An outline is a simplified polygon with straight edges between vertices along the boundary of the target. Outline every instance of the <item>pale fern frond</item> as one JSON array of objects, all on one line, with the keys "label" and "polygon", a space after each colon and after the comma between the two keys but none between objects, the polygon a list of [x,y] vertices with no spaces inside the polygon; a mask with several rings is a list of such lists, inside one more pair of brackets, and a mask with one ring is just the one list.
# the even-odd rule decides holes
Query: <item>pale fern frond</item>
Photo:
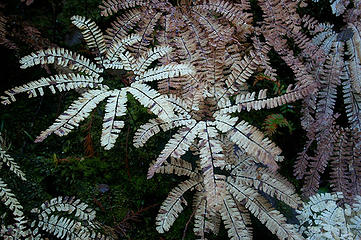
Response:
[{"label": "pale fern frond", "polygon": [[86,42],[89,49],[94,50],[95,50],[97,56],[96,60],[102,60],[106,52],[106,47],[104,39],[103,34],[95,22],[82,16],[78,16],[76,15],[71,18],[73,24],[81,30],[83,37]]},{"label": "pale fern frond", "polygon": [[229,194],[225,194],[222,200],[222,203],[220,211],[223,220],[226,228],[228,229],[228,235],[231,240],[251,240],[252,238],[249,234],[246,224],[243,220],[242,216],[238,208],[237,209],[237,204],[234,200]]},{"label": "pale fern frond", "polygon": [[173,188],[166,199],[162,204],[160,208],[159,212],[156,218],[156,228],[159,233],[163,233],[169,230],[181,211],[183,211],[182,203],[187,204],[183,196],[185,193],[200,184],[198,181],[190,180],[186,180],[178,185],[177,187]]},{"label": "pale fern frond", "polygon": [[2,148],[1,143],[0,146],[0,160],[1,158],[0,165],[0,169],[2,165],[2,163],[4,163],[8,166],[10,171],[12,172],[24,181],[26,181],[25,173],[20,170],[20,167],[10,155]]},{"label": "pale fern frond", "polygon": [[4,92],[8,96],[1,96],[2,102],[4,104],[8,104],[15,101],[14,95],[24,92],[28,94],[29,98],[33,97],[37,97],[38,95],[43,96],[44,94],[44,88],[48,87],[54,95],[57,89],[60,92],[64,91],[68,91],[73,89],[86,88],[86,87],[93,88],[99,87],[103,80],[101,77],[96,77],[70,73],[67,74],[61,74],[55,75],[48,77],[43,77],[38,80],[13,88]]},{"label": "pale fern frond", "polygon": [[40,208],[33,209],[32,212],[38,214],[38,219],[33,221],[32,225],[34,225],[35,229],[34,231],[38,231],[39,228],[59,238],[68,240],[83,239],[111,239],[101,234],[98,230],[98,224],[94,221],[95,217],[95,211],[88,207],[89,206],[78,199],[60,196],[42,204]]},{"label": "pale fern frond", "polygon": [[230,178],[227,178],[227,188],[232,195],[240,202],[245,202],[245,207],[267,227],[272,233],[277,235],[279,239],[301,240],[303,238],[291,224],[287,224],[285,218],[280,212],[276,210],[271,208],[269,203],[255,190],[251,188],[245,186]]},{"label": "pale fern frond", "polygon": [[340,191],[335,193],[321,193],[311,196],[308,202],[303,204],[303,209],[296,211],[300,214],[297,217],[300,223],[300,232],[306,235],[310,240],[323,239],[358,239],[361,237],[360,216],[361,213],[358,207],[361,203],[361,199],[359,196],[355,197],[355,203],[351,206],[347,204],[341,205],[338,204],[339,200],[343,199],[343,195]]},{"label": "pale fern frond", "polygon": [[71,70],[76,70],[92,76],[98,79],[99,74],[103,72],[103,69],[98,67],[88,59],[80,55],[68,50],[61,48],[50,48],[52,49],[42,50],[33,53],[20,59],[20,64],[21,64],[20,68],[24,69],[35,65],[42,64],[55,64],[64,67],[68,68]]},{"label": "pale fern frond", "polygon": [[173,174],[181,176],[187,176],[191,178],[192,179],[196,179],[199,177],[199,173],[194,170],[191,163],[188,162],[179,157],[179,159],[171,157],[171,158],[170,162],[166,162],[162,167],[157,168],[156,173],[169,174]]},{"label": "pale fern frond", "polygon": [[144,72],[135,78],[136,81],[143,83],[143,82],[147,82],[164,79],[177,77],[187,75],[194,73],[194,69],[188,64],[166,64],[168,65],[164,65],[157,67],[155,67]]},{"label": "pale fern frond", "polygon": [[158,92],[147,85],[139,83],[133,83],[129,88],[128,86],[127,91],[133,95],[143,106],[147,107],[147,108],[161,119],[166,121],[171,119],[175,116],[172,110],[172,106],[168,103],[167,99],[158,93]]},{"label": "pale fern frond", "polygon": [[248,168],[242,169],[235,169],[231,172],[231,176],[235,176],[236,180],[247,186],[251,186],[266,193],[271,196],[273,196],[295,209],[300,208],[301,200],[295,192],[294,187],[290,184],[282,177],[278,173],[272,172],[266,168],[256,167],[258,166],[253,166]]},{"label": "pale fern frond", "polygon": [[185,154],[195,139],[199,128],[198,124],[194,123],[192,124],[182,128],[175,134],[173,136],[168,142],[156,160],[156,162],[149,168],[148,173],[148,178],[151,178],[159,167],[166,161],[169,156],[173,157],[178,158]]},{"label": "pale fern frond", "polygon": [[44,131],[36,138],[35,142],[40,142],[44,140],[48,136],[52,133],[54,133],[57,135],[62,136],[66,135],[76,127],[80,124],[79,123],[89,116],[90,112],[96,107],[98,103],[102,101],[110,95],[110,91],[104,90],[89,90],[82,95],[78,100],[74,101],[66,111],[58,117],[52,125],[48,129]]},{"label": "pale fern frond", "polygon": [[125,116],[127,98],[125,90],[114,90],[109,94],[105,108],[105,113],[103,122],[103,126],[101,138],[101,145],[107,150],[111,149],[114,145],[118,137],[121,130],[124,126],[124,121],[116,120],[117,117]]},{"label": "pale fern frond", "polygon": [[[126,51],[126,47],[130,46],[140,41],[141,39],[139,35],[133,34],[123,38],[115,43],[109,48],[107,50],[106,55],[106,59],[110,64],[117,61],[119,57],[122,61],[123,60],[127,57],[122,53]],[[127,58],[127,62],[128,64],[123,64],[127,66],[125,69],[131,69],[130,64],[135,64],[136,60],[134,59],[129,59],[133,56],[129,55]],[[112,68],[109,66],[107,66],[107,68]]]},{"label": "pale fern frond", "polygon": [[18,200],[12,190],[8,188],[7,184],[0,178],[0,198],[4,205],[10,209],[15,217],[22,217],[23,215],[23,207]]},{"label": "pale fern frond", "polygon": [[243,120],[234,126],[225,121],[221,119],[217,119],[219,127],[219,124],[226,125],[221,127],[226,129],[231,127],[232,129],[228,133],[230,140],[236,144],[241,148],[254,157],[274,170],[278,168],[276,162],[282,160],[282,157],[279,156],[281,151],[272,141],[267,138],[258,130]]},{"label": "pale fern frond", "polygon": [[150,64],[168,54],[172,51],[172,48],[168,46],[158,46],[145,52],[144,55],[138,58],[136,63],[137,67],[135,71],[135,74],[141,76],[143,75],[146,70],[150,65]]}]

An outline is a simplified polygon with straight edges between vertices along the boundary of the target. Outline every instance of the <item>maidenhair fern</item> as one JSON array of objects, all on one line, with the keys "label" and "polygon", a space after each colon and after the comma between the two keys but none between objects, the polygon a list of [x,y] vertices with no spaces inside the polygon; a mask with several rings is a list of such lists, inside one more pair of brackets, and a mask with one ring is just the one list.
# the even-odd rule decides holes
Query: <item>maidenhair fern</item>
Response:
[{"label": "maidenhair fern", "polygon": [[[7,224],[4,221],[4,216],[2,217],[0,235],[6,239],[12,240],[25,239],[46,239],[45,236],[50,234],[59,239],[71,240],[84,239],[93,239],[101,240],[112,239],[101,234],[101,225],[95,221],[96,214],[94,210],[88,207],[89,206],[78,199],[66,197],[58,197],[45,202],[38,208],[31,209],[31,212],[36,215],[35,220],[30,220],[34,217],[25,215],[23,211],[23,207],[16,196],[4,181],[0,177],[0,198],[4,205],[12,212],[13,218],[13,223]],[[0,158],[2,162],[6,162],[12,172],[26,182],[25,175],[12,157],[3,150],[3,140],[0,135]]]},{"label": "maidenhair fern", "polygon": [[[72,103],[68,109],[56,119],[54,124],[40,134],[35,141],[40,142],[53,133],[62,136],[66,135],[80,124],[101,101],[107,99],[101,139],[101,144],[107,149],[112,148],[120,132],[124,125],[124,121],[117,119],[126,113],[127,92],[131,94],[152,112],[165,120],[172,118],[172,110],[165,97],[149,87],[146,83],[153,81],[172,78],[192,73],[192,67],[187,64],[169,64],[151,68],[152,63],[173,50],[166,46],[158,47],[145,51],[143,55],[135,57],[128,49],[141,39],[139,35],[131,35],[123,38],[111,46],[106,47],[103,35],[95,23],[81,16],[74,16],[71,21],[81,30],[88,46],[95,54],[95,62],[74,52],[60,48],[53,48],[36,52],[24,57],[20,60],[21,68],[27,68],[36,65],[53,64],[70,69],[70,73],[45,77],[21,86],[5,91],[5,96],[1,96],[3,104],[9,104],[15,100],[15,94],[26,92],[31,97],[44,94],[44,88],[49,88],[53,94],[57,91],[68,91],[74,89],[86,89],[80,98]],[[111,89],[103,83],[102,73],[107,69],[128,70],[133,72],[134,76],[130,84],[120,89]]]},{"label": "maidenhair fern", "polygon": [[305,203],[302,210],[298,211],[300,215],[297,217],[300,222],[300,232],[304,233],[310,240],[329,239],[345,240],[352,239],[361,239],[361,197],[357,196],[355,199],[355,203],[351,205],[346,204],[343,206],[338,205],[339,201],[343,199],[343,194],[339,192],[337,193],[321,193],[311,196],[309,202]]}]

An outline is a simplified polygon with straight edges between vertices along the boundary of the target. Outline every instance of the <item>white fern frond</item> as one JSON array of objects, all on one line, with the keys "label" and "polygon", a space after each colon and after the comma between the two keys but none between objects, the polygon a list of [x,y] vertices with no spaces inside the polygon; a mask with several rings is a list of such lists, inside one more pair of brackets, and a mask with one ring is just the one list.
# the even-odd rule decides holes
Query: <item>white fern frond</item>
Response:
[{"label": "white fern frond", "polygon": [[35,65],[42,64],[56,64],[70,69],[71,70],[76,70],[92,76],[98,79],[99,74],[103,72],[103,69],[98,67],[88,59],[80,55],[68,50],[61,48],[50,48],[52,49],[42,50],[33,53],[20,59],[20,64],[21,64],[20,68],[24,69]]},{"label": "white fern frond", "polygon": [[141,83],[146,82],[148,82],[170,78],[193,74],[194,70],[192,66],[188,64],[166,64],[168,65],[164,65],[157,67],[155,67],[144,72],[135,78],[135,80]]},{"label": "white fern frond", "polygon": [[327,239],[360,239],[361,235],[361,231],[360,222],[361,224],[360,211],[361,197],[359,196],[355,197],[355,203],[351,206],[347,204],[340,206],[337,202],[343,198],[342,192],[338,192],[334,193],[319,193],[310,197],[309,202],[303,204],[303,210],[298,210],[299,215],[297,217],[300,223],[300,232],[306,235],[310,240]]},{"label": "white fern frond", "polygon": [[[124,56],[120,59],[124,59],[125,56],[123,54],[124,51],[126,51],[126,47],[129,46],[130,46],[140,41],[141,39],[141,37],[139,35],[133,34],[123,38],[115,43],[108,49],[107,48],[106,56],[106,60],[110,63],[116,62],[121,54],[122,55]],[[129,60],[126,62],[130,63],[135,64],[135,59],[133,60]]]},{"label": "white fern frond", "polygon": [[193,169],[192,164],[180,158],[178,159],[171,157],[171,158],[170,162],[166,162],[162,167],[157,168],[156,173],[169,174],[174,174],[180,176],[187,176],[191,178],[192,179],[197,179],[200,177],[198,172],[197,172]]},{"label": "white fern frond", "polygon": [[137,65],[135,72],[136,75],[142,76],[146,70],[150,65],[150,64],[168,54],[172,51],[172,48],[168,46],[158,46],[152,49],[151,49],[144,53],[144,55],[137,59],[136,65]]},{"label": "white fern frond", "polygon": [[110,95],[111,92],[106,90],[89,90],[82,95],[78,100],[74,101],[66,111],[58,117],[52,125],[48,129],[44,131],[36,138],[35,142],[41,142],[52,133],[54,133],[59,136],[65,136],[76,127],[78,127],[79,123],[84,120],[97,105],[100,102]]},{"label": "white fern frond", "polygon": [[232,130],[228,132],[229,139],[243,149],[248,153],[254,157],[274,170],[277,169],[276,161],[281,161],[283,157],[280,157],[281,149],[276,146],[272,141],[265,137],[264,137],[263,133],[258,130],[254,127],[250,125],[246,122],[242,120],[241,122],[234,126],[225,121],[221,119],[216,119],[219,123],[232,128]]},{"label": "white fern frond", "polygon": [[107,150],[111,149],[114,145],[118,137],[121,130],[124,126],[124,121],[116,120],[117,117],[125,116],[127,98],[125,90],[113,90],[110,94],[107,100],[107,103],[105,107],[105,113],[104,117],[103,124],[101,139],[101,145]]},{"label": "white fern frond", "polygon": [[243,185],[249,186],[264,192],[271,196],[275,197],[293,208],[297,209],[300,207],[301,201],[299,197],[295,192],[295,190],[293,186],[287,182],[288,181],[276,173],[272,172],[268,169],[255,166],[244,169],[236,169],[232,170],[231,175],[235,177],[237,181],[238,181]]},{"label": "white fern frond", "polygon": [[194,188],[200,183],[198,181],[190,180],[186,180],[178,185],[177,187],[173,188],[166,199],[162,204],[160,208],[159,212],[156,218],[156,229],[159,233],[163,233],[166,231],[168,231],[180,213],[183,209],[182,203],[187,204],[183,196],[185,192]]},{"label": "white fern frond", "polygon": [[168,103],[167,99],[158,93],[158,92],[147,85],[139,83],[133,83],[129,88],[128,86],[127,91],[133,95],[143,106],[147,107],[147,108],[161,119],[165,121],[167,121],[174,118],[174,114],[172,109],[172,105]]},{"label": "white fern frond", "polygon": [[23,215],[23,208],[22,206],[11,189],[9,189],[6,183],[0,178],[0,198],[4,205],[10,209],[15,217],[22,217]]},{"label": "white fern frond", "polygon": [[105,55],[106,49],[105,43],[103,35],[101,31],[94,21],[93,21],[82,16],[78,16],[76,15],[71,18],[73,24],[81,30],[83,37],[86,42],[89,49],[95,49],[98,53],[97,52],[97,57],[101,58]]},{"label": "white fern frond", "polygon": [[5,163],[9,168],[9,170],[15,174],[24,181],[26,181],[25,173],[20,170],[20,167],[10,155],[6,153],[6,151],[2,149],[1,144],[0,147],[0,161],[1,159],[0,165],[0,169],[2,164],[1,162]]},{"label": "white fern frond", "polygon": [[13,88],[4,92],[8,96],[2,96],[3,104],[8,104],[15,101],[14,95],[24,92],[28,94],[29,98],[33,97],[37,97],[37,95],[44,96],[44,88],[47,87],[50,89],[53,94],[55,94],[57,89],[60,92],[64,91],[68,91],[74,89],[85,88],[87,87],[92,88],[99,87],[103,80],[101,77],[98,78],[91,76],[82,75],[78,74],[71,73],[67,74],[61,74],[55,75],[48,77],[43,77],[38,80]]},{"label": "white fern frond", "polygon": [[185,154],[185,153],[189,148],[195,139],[198,131],[199,125],[194,122],[193,124],[182,128],[175,134],[173,136],[168,142],[156,160],[156,162],[149,168],[147,177],[150,178],[154,175],[155,171],[167,160],[167,158],[171,156],[171,157],[178,158]]},{"label": "white fern frond", "polygon": [[103,64],[106,69],[114,69],[118,70],[122,69],[132,71],[134,70],[135,62],[136,60],[132,54],[127,51],[123,54],[119,53],[117,56],[118,60],[111,62],[107,60],[105,60]]},{"label": "white fern frond", "polygon": [[279,239],[286,239],[299,240],[304,239],[291,224],[287,224],[285,218],[279,211],[272,209],[267,201],[255,190],[238,183],[229,177],[227,180],[227,188],[230,193],[240,202],[245,201],[245,207],[267,227],[272,233],[277,235]]}]

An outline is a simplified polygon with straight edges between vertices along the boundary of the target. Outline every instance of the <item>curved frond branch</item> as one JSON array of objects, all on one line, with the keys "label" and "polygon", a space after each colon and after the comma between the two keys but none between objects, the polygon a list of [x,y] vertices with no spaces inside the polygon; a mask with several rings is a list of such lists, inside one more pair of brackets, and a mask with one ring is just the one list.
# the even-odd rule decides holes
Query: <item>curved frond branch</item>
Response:
[{"label": "curved frond branch", "polygon": [[235,177],[237,181],[244,185],[252,187],[264,192],[269,195],[276,198],[285,203],[293,208],[297,209],[300,207],[301,201],[299,197],[295,192],[294,187],[284,178],[278,174],[269,170],[268,169],[254,166],[244,169],[235,169],[231,172],[231,176]]},{"label": "curved frond branch", "polygon": [[282,159],[280,155],[281,149],[276,146],[270,139],[264,137],[263,133],[258,130],[254,127],[250,125],[246,122],[242,120],[241,122],[236,125],[230,125],[229,123],[222,120],[218,119],[219,123],[220,123],[231,128],[228,133],[230,140],[246,151],[249,154],[253,156],[261,162],[265,164],[273,170],[276,170],[278,167],[276,161],[281,161]]},{"label": "curved frond branch", "polygon": [[135,74],[140,76],[144,76],[143,75],[146,70],[150,65],[150,64],[168,54],[172,51],[172,48],[168,46],[157,46],[156,48],[150,49],[137,59],[137,64],[136,62],[137,67],[135,71]]},{"label": "curved frond branch", "polygon": [[[107,49],[106,54],[106,63],[111,64],[117,61],[119,57],[123,63],[126,59],[127,60],[126,62],[130,65],[132,65],[135,63],[135,59],[132,59],[132,56],[129,54],[124,55],[123,52],[126,51],[126,47],[134,44],[140,41],[141,39],[139,35],[133,34],[128,36],[124,37],[116,42],[116,43],[112,44],[110,48]],[[124,68],[126,69],[130,68],[130,66],[128,68]],[[124,65],[128,65],[126,64],[124,63]]]},{"label": "curved frond branch", "polygon": [[115,18],[117,19],[111,23],[111,27],[106,30],[106,34],[104,38],[108,47],[110,47],[114,45],[128,35],[129,33],[141,19],[146,9],[144,8],[140,8],[138,9],[131,9],[123,15],[119,17]]},{"label": "curved frond branch", "polygon": [[139,83],[135,83],[131,84],[127,89],[127,91],[133,95],[143,106],[147,107],[147,108],[161,119],[167,122],[168,121],[174,118],[174,114],[172,109],[172,105],[168,102],[166,98],[159,94],[158,92],[147,85]]},{"label": "curved frond branch", "polygon": [[3,149],[0,143],[0,169],[2,165],[2,163],[4,163],[8,166],[10,171],[12,172],[24,181],[26,181],[25,173],[20,169],[20,167],[10,155],[4,150]]},{"label": "curved frond branch", "polygon": [[132,8],[138,6],[146,6],[150,2],[146,0],[103,0],[102,3],[103,4],[98,7],[101,9],[101,15],[106,17],[114,14],[118,12],[119,10],[124,9]]},{"label": "curved frond branch", "polygon": [[245,201],[245,207],[267,227],[272,233],[277,235],[279,239],[286,240],[284,239],[301,240],[305,239],[297,232],[293,225],[286,223],[286,219],[280,212],[276,210],[271,208],[269,204],[257,191],[243,185],[240,185],[235,181],[231,178],[227,178],[227,188],[232,195],[240,202]]},{"label": "curved frond branch", "polygon": [[185,154],[195,139],[199,128],[199,125],[194,122],[193,123],[182,128],[175,134],[173,136],[168,142],[156,160],[156,162],[149,168],[147,177],[148,179],[152,177],[157,169],[166,161],[169,156],[176,158],[178,158]]},{"label": "curved frond branch", "polygon": [[50,89],[53,94],[55,94],[57,89],[60,92],[64,91],[68,91],[73,89],[86,88],[86,87],[93,88],[99,87],[102,82],[103,78],[96,78],[92,76],[81,75],[79,74],[69,73],[67,74],[61,74],[55,75],[48,77],[43,77],[38,80],[30,82],[21,86],[15,87],[11,89],[4,92],[7,96],[1,96],[2,102],[4,104],[9,104],[16,100],[14,95],[24,92],[28,94],[29,98],[33,97],[37,97],[37,95],[44,96],[44,88],[47,87]]},{"label": "curved frond branch", "polygon": [[187,75],[193,74],[194,70],[192,66],[188,64],[166,64],[168,65],[164,65],[150,69],[144,72],[140,75],[136,76],[135,80],[141,83],[145,82],[149,82],[159,80]]},{"label": "curved frond branch", "polygon": [[121,130],[124,126],[124,121],[116,120],[117,117],[125,116],[127,98],[125,90],[115,90],[108,96],[107,103],[105,107],[105,113],[103,122],[103,126],[101,138],[101,145],[107,150],[111,149],[114,145],[118,137]]},{"label": "curved frond branch", "polygon": [[48,129],[44,131],[36,138],[35,142],[41,142],[52,133],[54,133],[59,136],[64,136],[71,132],[76,126],[77,128],[80,122],[85,119],[96,106],[100,102],[110,95],[110,91],[104,90],[89,90],[82,95],[78,100],[74,101],[66,111],[58,117],[52,125]]},{"label": "curved frond branch", "polygon": [[228,229],[228,235],[231,240],[251,240],[252,238],[249,234],[246,224],[243,220],[236,203],[233,198],[229,194],[225,194],[224,198],[223,196],[220,212],[226,228]]},{"label": "curved frond branch", "polygon": [[191,180],[186,180],[178,185],[177,187],[173,188],[166,199],[162,204],[160,208],[159,212],[156,218],[156,229],[159,233],[163,233],[169,230],[181,211],[183,211],[182,203],[187,204],[183,196],[185,192],[186,192],[194,188],[201,183],[197,181]]},{"label": "curved frond branch", "polygon": [[103,34],[95,22],[82,16],[78,16],[76,15],[71,18],[73,24],[81,30],[84,39],[89,49],[95,52],[96,58],[96,59],[100,59],[102,61],[99,63],[103,63],[103,59],[106,52],[106,48],[104,39]]},{"label": "curved frond branch", "polygon": [[5,205],[7,207],[10,209],[15,217],[23,217],[23,207],[18,200],[13,192],[8,187],[6,183],[0,178],[0,196],[1,200]]},{"label": "curved frond branch", "polygon": [[99,74],[103,72],[103,69],[98,67],[88,59],[71,51],[61,48],[50,48],[52,49],[42,50],[33,53],[20,59],[20,64],[21,64],[20,68],[24,69],[35,65],[42,64],[55,64],[64,67],[68,68],[71,70],[76,70],[92,76],[99,79]]},{"label": "curved frond branch", "polygon": [[192,179],[198,179],[200,178],[200,174],[195,170],[197,169],[193,169],[192,164],[180,158],[178,159],[171,157],[171,158],[170,162],[166,162],[163,166],[159,167],[156,171],[156,173],[169,174],[174,174],[180,176],[187,176],[191,178]]}]

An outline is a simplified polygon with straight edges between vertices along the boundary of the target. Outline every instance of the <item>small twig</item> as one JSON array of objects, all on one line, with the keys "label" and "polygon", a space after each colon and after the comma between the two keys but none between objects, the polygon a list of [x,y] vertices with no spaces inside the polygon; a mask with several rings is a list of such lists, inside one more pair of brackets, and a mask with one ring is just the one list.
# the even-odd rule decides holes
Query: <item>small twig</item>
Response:
[{"label": "small twig", "polygon": [[185,226],[183,233],[182,240],[186,239],[185,238],[187,229],[188,229],[188,225],[189,225],[192,219],[196,212],[196,211],[202,202],[201,200],[196,207],[194,209]]},{"label": "small twig", "polygon": [[125,158],[125,163],[128,177],[129,181],[131,181],[131,177],[129,165],[128,152],[128,142],[130,141],[128,141],[130,133],[130,126],[128,123],[128,126],[126,138],[126,142],[125,151],[126,151]]}]

